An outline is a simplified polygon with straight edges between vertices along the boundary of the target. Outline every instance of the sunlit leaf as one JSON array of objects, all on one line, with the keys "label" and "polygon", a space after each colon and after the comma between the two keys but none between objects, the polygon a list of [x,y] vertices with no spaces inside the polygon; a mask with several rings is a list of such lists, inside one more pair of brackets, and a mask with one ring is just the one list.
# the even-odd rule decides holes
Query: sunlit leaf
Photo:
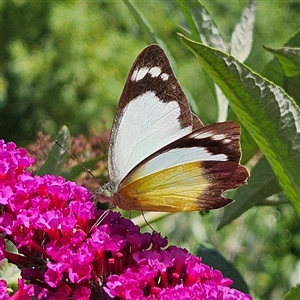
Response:
[{"label": "sunlit leaf", "polygon": [[293,300],[300,299],[300,284],[298,284],[295,286],[284,296],[282,300]]},{"label": "sunlit leaf", "polygon": [[231,56],[220,51],[192,41],[180,35],[183,43],[196,55],[202,66],[219,86],[230,101],[231,106],[240,121],[250,133],[266,157],[278,179],[281,186],[292,203],[298,215],[300,215],[300,203],[299,199],[300,191],[299,180],[300,158],[300,113],[299,109],[293,100],[280,88],[257,74]]},{"label": "sunlit leaf", "polygon": [[[211,15],[205,6],[201,2],[196,0],[189,1],[181,0],[177,0],[184,14],[186,20],[191,30],[191,37],[195,40],[203,43],[207,45],[224,51],[228,51],[226,44],[221,35],[218,28]],[[216,97],[218,104],[218,122],[224,121],[227,119],[228,103],[227,99],[222,92],[216,85],[211,82],[211,78],[207,77],[207,81],[212,93]]]},{"label": "sunlit leaf", "polygon": [[[299,91],[300,81],[300,77],[299,72],[297,76],[290,77],[288,76],[289,72],[285,72],[281,63],[276,56],[263,68],[261,73],[262,75],[281,87],[290,95],[294,98],[298,105],[300,105],[300,95]],[[284,44],[284,48],[297,48],[299,52],[300,44],[300,30],[292,36],[286,44]],[[290,63],[289,61],[288,65],[291,63],[295,66],[292,66],[293,70],[298,63],[293,63],[294,58]]]},{"label": "sunlit leaf", "polygon": [[248,4],[242,13],[240,21],[236,25],[233,32],[231,39],[231,49],[230,53],[238,59],[239,61],[244,62],[251,52],[253,39],[253,30],[254,26],[255,16],[256,0],[249,0]]},{"label": "sunlit leaf", "polygon": [[207,9],[200,1],[194,0],[190,0],[186,1],[182,0],[178,0],[179,3],[182,9],[185,14],[185,17],[190,27],[194,30],[197,28],[198,34],[200,37],[202,43],[210,46],[220,50],[227,51],[226,44],[221,36],[218,28],[211,15]]},{"label": "sunlit leaf", "polygon": [[279,61],[284,72],[287,77],[294,77],[300,74],[300,49],[294,48],[285,47],[278,49],[273,49],[266,46],[263,46],[266,50],[275,55]]},{"label": "sunlit leaf", "polygon": [[300,48],[293,48],[285,47],[278,49],[274,49],[264,46],[265,49],[271,53],[274,54],[277,59],[284,74],[283,74],[281,78],[284,79],[282,85],[291,96],[296,100],[299,105],[300,103],[300,94],[299,90],[300,82]]}]

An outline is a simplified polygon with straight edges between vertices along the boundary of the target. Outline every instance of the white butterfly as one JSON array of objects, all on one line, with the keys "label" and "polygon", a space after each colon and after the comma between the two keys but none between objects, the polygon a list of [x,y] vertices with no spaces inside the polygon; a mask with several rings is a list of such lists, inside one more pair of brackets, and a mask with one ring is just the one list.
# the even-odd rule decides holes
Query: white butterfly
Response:
[{"label": "white butterfly", "polygon": [[223,191],[234,188],[246,182],[248,175],[246,168],[239,164],[241,154],[239,141],[240,135],[240,126],[234,122],[226,122],[204,126],[198,117],[191,112],[188,102],[171,68],[168,60],[163,50],[157,45],[150,45],[142,51],[136,59],[130,71],[118,106],[111,133],[108,156],[108,168],[110,181],[95,191],[101,202],[110,201],[111,208],[117,206],[125,210],[154,211],[167,211],[171,212],[180,211],[208,210],[225,206],[233,200],[222,197]]}]

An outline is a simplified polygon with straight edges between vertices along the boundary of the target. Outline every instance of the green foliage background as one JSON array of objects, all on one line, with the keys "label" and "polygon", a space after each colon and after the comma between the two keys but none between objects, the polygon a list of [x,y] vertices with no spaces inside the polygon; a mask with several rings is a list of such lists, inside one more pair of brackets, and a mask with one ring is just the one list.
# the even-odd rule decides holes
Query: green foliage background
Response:
[{"label": "green foliage background", "polygon": [[[128,71],[134,58],[145,45],[142,34],[138,26],[123,2],[117,1],[98,1],[94,2],[80,1],[1,1],[1,47],[2,69],[0,82],[1,92],[0,107],[1,111],[0,128],[1,136],[7,140],[13,140],[22,146],[35,139],[36,132],[40,130],[55,135],[62,124],[66,124],[70,129],[72,134],[85,133],[91,128],[97,131],[110,126],[117,102]],[[209,109],[211,105],[206,106],[212,98],[200,71],[195,67],[195,58],[178,41],[176,34],[180,29],[177,25],[184,25],[183,17],[176,2],[170,1],[136,2],[141,12],[148,18],[158,36],[168,45],[178,64],[177,74],[182,85],[188,89],[197,100],[204,96],[208,99],[199,113],[205,123],[215,121],[216,113]],[[262,43],[274,48],[281,46],[299,26],[299,17],[300,3],[291,1],[272,2],[259,1],[257,7],[254,48],[247,62],[253,69],[259,71],[271,55],[261,50]],[[246,1],[204,1],[213,14],[218,25],[224,32],[224,37],[229,37]]]},{"label": "green foliage background", "polygon": [[[1,60],[0,137],[8,141],[13,140],[20,146],[25,146],[35,139],[37,131],[42,130],[55,136],[60,126],[64,124],[68,126],[72,135],[82,133],[86,134],[91,129],[99,132],[110,127],[117,103],[129,69],[134,59],[141,49],[146,45],[143,34],[124,3],[120,1],[101,1],[93,2],[69,0],[61,1],[9,1],[5,0],[0,3],[1,11]],[[300,225],[293,209],[288,203],[277,207],[255,207],[227,226],[219,232],[215,231],[221,216],[220,211],[212,212],[202,218],[200,224],[198,213],[183,213],[169,215],[162,223],[157,223],[154,227],[170,237],[170,242],[195,252],[199,242],[208,241],[239,269],[253,293],[264,299],[280,299],[295,282],[300,280],[300,274],[295,274],[295,265],[299,264],[300,250]],[[145,2],[137,1],[136,5],[147,18],[154,29],[157,36],[167,44],[176,62],[176,73],[180,82],[199,103],[199,115],[204,123],[215,122],[217,117],[215,109],[216,103],[208,88],[206,79],[194,56],[180,43],[175,32],[183,30],[178,26],[185,26],[184,18],[176,2],[172,1],[153,1]],[[300,1],[261,1],[257,3],[253,50],[246,62],[254,71],[260,72],[263,67],[273,56],[262,49],[262,44],[272,48],[280,48],[300,26]],[[247,1],[207,1],[202,1],[209,9],[227,41],[245,6]]]}]

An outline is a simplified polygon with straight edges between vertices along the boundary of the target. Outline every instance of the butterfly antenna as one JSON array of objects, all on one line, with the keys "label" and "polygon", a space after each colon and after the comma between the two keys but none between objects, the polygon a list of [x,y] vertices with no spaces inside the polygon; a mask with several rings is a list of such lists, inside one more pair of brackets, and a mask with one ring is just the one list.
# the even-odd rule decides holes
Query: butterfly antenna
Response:
[{"label": "butterfly antenna", "polygon": [[141,209],[141,213],[146,224],[150,227],[153,232],[157,232],[156,231],[150,224],[146,219],[146,218],[143,211]]},{"label": "butterfly antenna", "polygon": [[99,182],[97,178],[95,176],[91,171],[91,170],[85,167],[71,152],[62,145],[56,140],[54,141],[56,145],[57,145],[67,153],[68,153],[69,156],[74,160],[81,166],[82,166],[85,171],[93,177],[91,178],[95,178],[94,179],[99,185]]},{"label": "butterfly antenna", "polygon": [[[98,180],[93,173],[80,162],[73,154],[56,140],[55,139],[55,144],[57,145],[67,153],[68,153],[70,157],[76,161],[80,166],[82,166],[85,171],[90,174],[95,181],[99,184],[99,182]],[[90,231],[97,226],[104,220],[111,210],[111,208],[107,210],[103,212],[103,213],[98,219],[92,226],[90,230]]]}]

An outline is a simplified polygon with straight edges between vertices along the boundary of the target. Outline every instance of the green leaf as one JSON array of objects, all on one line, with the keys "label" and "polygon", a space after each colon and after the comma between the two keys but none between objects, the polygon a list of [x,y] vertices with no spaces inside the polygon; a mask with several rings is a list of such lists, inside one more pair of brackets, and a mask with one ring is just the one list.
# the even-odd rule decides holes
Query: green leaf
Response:
[{"label": "green leaf", "polygon": [[282,300],[293,300],[300,299],[300,284],[298,284],[295,286],[284,296]]},{"label": "green leaf", "polygon": [[294,77],[299,75],[300,73],[300,49],[294,48],[285,47],[278,49],[273,49],[263,45],[264,48],[268,51],[276,56],[279,61],[284,72],[287,78],[288,77]]},{"label": "green leaf", "polygon": [[[271,81],[280,86],[290,95],[294,98],[298,105],[300,105],[300,95],[299,91],[300,81],[300,75],[292,77],[288,77],[283,70],[282,64],[281,64],[276,56],[262,69],[261,76],[267,77]],[[294,34],[284,46],[290,48],[300,48],[300,30]]]},{"label": "green leaf", "polygon": [[247,285],[242,276],[236,268],[229,262],[218,252],[214,249],[206,246],[202,244],[200,244],[197,250],[197,256],[198,256],[202,258],[202,262],[212,267],[221,271],[224,277],[227,277],[233,280],[233,284],[230,286],[245,293],[249,293],[249,289]]},{"label": "green leaf", "polygon": [[[83,172],[86,172],[85,168],[89,170],[91,168],[98,162],[105,159],[106,157],[106,155],[103,155],[96,157],[88,161],[83,162],[81,163],[82,165],[79,164],[67,169],[64,169],[58,174],[63,177],[67,180],[73,180],[77,177]],[[91,176],[95,178],[95,177],[91,175]]]},{"label": "green leaf", "polygon": [[300,48],[293,48],[285,47],[278,49],[272,49],[268,47],[262,46],[269,52],[274,54],[278,61],[280,65],[281,71],[275,76],[280,76],[281,81],[282,79],[281,85],[296,101],[299,106],[300,102],[300,95],[299,91],[300,81]]},{"label": "green leaf", "polygon": [[[64,165],[68,156],[68,153],[56,144],[53,144],[46,159],[37,172],[37,175],[44,176],[42,175],[48,174],[52,174],[56,176],[58,176]],[[69,130],[66,126],[62,126],[56,138],[59,144],[63,146],[64,148],[69,149],[70,141],[70,135]]]},{"label": "green leaf", "polygon": [[[185,19],[190,30],[189,35],[190,33],[190,37],[194,40],[201,42],[200,35],[198,30],[197,25],[194,19],[188,6],[189,2],[191,4],[190,0],[187,4],[185,0],[177,0],[178,3],[180,7],[181,11],[184,15]],[[200,2],[195,1],[195,2],[199,3]],[[188,31],[188,29],[184,30],[187,31]]]},{"label": "green leaf", "polygon": [[[201,42],[208,45],[221,50],[226,51],[227,49],[226,44],[222,38],[220,34],[219,30],[211,15],[207,9],[200,1],[194,0],[178,0],[178,1],[188,23],[192,30],[192,36],[195,36],[196,34],[194,31],[197,29],[197,35],[200,36]],[[199,38],[196,39],[199,41]]]},{"label": "green leaf", "polygon": [[176,64],[168,48],[164,42],[156,36],[155,32],[151,25],[147,19],[137,8],[131,1],[127,0],[123,0],[125,4],[137,23],[138,24],[143,36],[144,40],[147,44],[151,44],[156,43],[160,45],[163,48],[167,55],[170,61],[173,70],[176,70]]},{"label": "green leaf", "polygon": [[278,181],[274,173],[265,157],[262,157],[259,161],[253,168],[251,171],[251,175],[248,181],[248,185],[244,185],[239,187],[234,194],[233,197],[235,201],[230,205],[225,208],[220,224],[218,225],[218,229],[220,229],[232,221],[237,218],[249,209],[257,205],[270,196],[276,194],[281,191]]},{"label": "green leaf", "polygon": [[282,89],[255,73],[249,68],[239,62],[233,57],[220,51],[192,41],[180,35],[183,43],[196,55],[202,66],[220,87],[230,102],[232,108],[239,120],[251,134],[254,139],[266,157],[278,179],[281,186],[293,205],[298,215],[300,216],[300,203],[299,199],[300,191],[299,179],[300,159],[300,113],[299,109],[295,103]]},{"label": "green leaf", "polygon": [[231,39],[231,54],[236,57],[239,61],[244,62],[251,52],[253,39],[253,30],[254,26],[255,16],[256,0],[249,0],[248,4],[242,13],[240,21],[236,25],[233,32]]},{"label": "green leaf", "polygon": [[218,122],[223,122],[227,120],[228,118],[228,107],[229,103],[226,97],[220,88],[215,84],[215,88],[217,97],[218,107]]},{"label": "green leaf", "polygon": [[[182,0],[178,0],[178,2],[189,26],[191,30],[191,37],[195,40],[224,51],[228,51],[226,44],[222,38],[218,28],[211,15],[207,9],[200,1],[194,0],[190,1]],[[226,98],[220,89],[214,84],[213,85],[211,78],[207,77],[207,81],[212,93],[217,100],[218,104],[218,121],[225,121],[227,117],[228,106],[228,102]]]},{"label": "green leaf", "polygon": [[130,12],[138,24],[143,36],[143,37],[147,44],[157,43],[159,41],[158,40],[151,25],[150,25],[148,21],[144,16],[136,7],[132,2],[128,0],[124,0],[124,2]]},{"label": "green leaf", "polygon": [[191,108],[193,112],[197,115],[199,115],[199,107],[197,106],[197,102],[189,90],[182,86],[182,88],[189,102]]}]

